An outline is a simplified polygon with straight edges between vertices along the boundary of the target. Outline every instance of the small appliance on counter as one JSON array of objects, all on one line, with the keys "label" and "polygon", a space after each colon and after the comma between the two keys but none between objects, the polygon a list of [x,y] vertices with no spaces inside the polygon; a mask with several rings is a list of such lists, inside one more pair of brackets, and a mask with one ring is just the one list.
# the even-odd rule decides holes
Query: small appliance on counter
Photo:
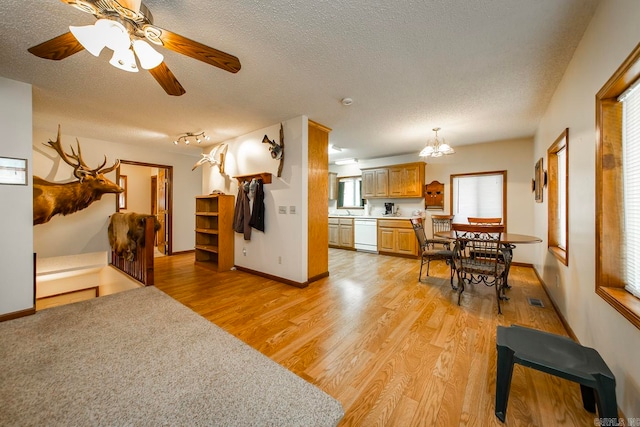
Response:
[{"label": "small appliance on counter", "polygon": [[390,216],[395,215],[395,212],[394,203],[384,203],[385,207],[385,211],[384,216]]}]

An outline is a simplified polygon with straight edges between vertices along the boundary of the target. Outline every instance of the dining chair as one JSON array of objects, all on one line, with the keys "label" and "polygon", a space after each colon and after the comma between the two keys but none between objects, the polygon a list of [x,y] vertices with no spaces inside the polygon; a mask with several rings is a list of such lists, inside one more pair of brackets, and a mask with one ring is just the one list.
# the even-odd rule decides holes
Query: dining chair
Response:
[{"label": "dining chair", "polygon": [[453,288],[453,278],[454,274],[453,263],[453,252],[450,247],[451,241],[444,239],[428,239],[424,230],[423,224],[423,220],[421,217],[417,217],[410,220],[419,245],[421,261],[419,276],[419,281],[422,281],[422,272],[424,264],[427,263],[427,276],[429,276],[429,272],[430,262],[436,260],[444,260],[450,267],[450,283]]},{"label": "dining chair", "polygon": [[458,305],[460,305],[461,296],[465,288],[465,282],[472,284],[481,283],[487,286],[495,286],[498,309],[498,313],[501,314],[500,300],[507,299],[504,293],[504,285],[506,281],[506,270],[505,263],[500,262],[501,254],[501,237],[504,230],[504,225],[487,225],[451,224],[456,236],[453,258],[453,267],[457,274],[457,283],[458,297]]},{"label": "dining chair", "polygon": [[454,216],[452,215],[431,215],[432,229],[432,238],[429,240],[443,244],[450,244],[453,242],[449,239],[444,238],[436,236],[436,233],[441,232],[447,232],[451,230],[451,226]]},{"label": "dining chair", "polygon": [[496,217],[468,217],[467,219],[469,224],[476,225],[494,225],[501,224],[502,222],[502,218]]}]

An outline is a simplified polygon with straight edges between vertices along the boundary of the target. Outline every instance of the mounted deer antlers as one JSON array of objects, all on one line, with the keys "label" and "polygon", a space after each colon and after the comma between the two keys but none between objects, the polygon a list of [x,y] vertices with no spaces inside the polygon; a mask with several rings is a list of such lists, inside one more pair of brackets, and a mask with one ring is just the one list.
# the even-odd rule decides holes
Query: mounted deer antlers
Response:
[{"label": "mounted deer antlers", "polygon": [[110,193],[120,193],[124,191],[121,187],[107,179],[104,175],[118,168],[120,163],[118,159],[111,167],[103,169],[107,161],[106,157],[99,167],[92,169],[83,161],[79,141],[77,141],[77,153],[71,146],[71,154],[65,153],[61,146],[60,137],[60,125],[59,127],[56,141],[49,140],[45,145],[54,149],[63,161],[74,168],[74,175],[79,181],[61,184],[47,181],[34,175],[33,186],[34,193],[33,197],[34,225],[46,223],[55,215],[59,214],[66,215],[86,208],[96,200],[100,200],[103,194]]}]

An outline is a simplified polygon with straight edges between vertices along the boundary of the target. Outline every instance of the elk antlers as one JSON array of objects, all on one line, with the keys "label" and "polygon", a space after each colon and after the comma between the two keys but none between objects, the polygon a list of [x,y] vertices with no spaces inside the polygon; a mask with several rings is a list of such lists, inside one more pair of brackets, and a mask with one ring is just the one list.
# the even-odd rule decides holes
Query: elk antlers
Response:
[{"label": "elk antlers", "polygon": [[105,169],[101,169],[106,165],[107,160],[106,155],[101,165],[94,169],[92,169],[83,161],[79,142],[76,138],[77,144],[77,154],[71,145],[71,154],[66,154],[62,148],[60,139],[61,133],[60,126],[59,124],[56,142],[49,140],[48,143],[44,143],[55,150],[63,161],[74,168],[74,176],[82,182],[87,175],[97,176],[99,174],[104,174],[114,171],[119,165],[120,163],[118,159],[112,166]]}]

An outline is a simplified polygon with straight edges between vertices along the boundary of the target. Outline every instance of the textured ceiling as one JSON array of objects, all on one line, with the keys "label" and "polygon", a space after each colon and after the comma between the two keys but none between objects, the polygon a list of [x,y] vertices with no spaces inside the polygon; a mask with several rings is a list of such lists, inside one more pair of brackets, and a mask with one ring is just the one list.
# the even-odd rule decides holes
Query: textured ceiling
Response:
[{"label": "textured ceiling", "polygon": [[[455,146],[490,141],[533,136],[538,123],[596,7],[599,0],[409,0],[398,2],[376,0],[264,1],[260,0],[198,1],[146,0],[156,25],[239,57],[243,68],[235,75],[159,47],[165,61],[187,92],[182,97],[168,97],[148,72],[126,73],[110,66],[107,48],[98,59],[83,51],[61,61],[43,60],[28,53],[26,49],[68,31],[68,25],[89,25],[95,18],[57,0],[1,0],[0,5],[0,76],[33,84],[34,127],[54,134],[59,122],[64,133],[82,137],[141,144],[156,148],[188,150],[170,143],[178,134],[205,130],[214,144],[303,114],[333,129],[329,142],[347,149],[337,156],[365,159],[420,151],[433,127],[442,127],[441,135]],[[340,101],[344,96],[354,99],[352,106],[343,106]]]}]

